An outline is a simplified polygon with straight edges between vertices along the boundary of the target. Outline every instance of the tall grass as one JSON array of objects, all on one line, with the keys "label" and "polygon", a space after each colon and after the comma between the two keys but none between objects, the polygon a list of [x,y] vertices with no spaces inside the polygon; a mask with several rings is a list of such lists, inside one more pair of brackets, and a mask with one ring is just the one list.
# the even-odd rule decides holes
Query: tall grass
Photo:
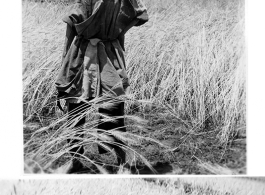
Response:
[{"label": "tall grass", "polygon": [[236,126],[245,124],[245,61],[244,36],[244,19],[241,5],[239,1],[228,2],[225,8],[219,7],[217,2],[211,1],[203,5],[190,1],[184,3],[183,1],[176,1],[178,2],[169,6],[159,13],[157,10],[152,13],[150,23],[141,29],[135,29],[129,32],[128,36],[127,57],[129,75],[131,79],[131,85],[134,96],[138,99],[149,99],[164,105],[169,105],[177,117],[190,122],[194,130],[208,130],[203,128],[206,122],[210,122],[215,127],[220,127],[220,138],[222,142],[227,141],[229,136],[235,130]]},{"label": "tall grass", "polygon": [[[245,132],[246,116],[246,55],[244,35],[244,0],[221,1],[217,0],[190,0],[186,1],[182,0],[144,0],[150,16],[150,21],[141,27],[133,28],[126,34],[126,53],[127,71],[130,77],[131,87],[129,97],[131,101],[127,102],[126,113],[133,113],[133,106],[136,102],[142,112],[157,108],[183,121],[188,127],[190,132],[206,132],[211,129],[217,130],[219,143],[227,143],[232,136],[237,135],[239,131]],[[60,20],[70,10],[70,6],[59,3],[38,3],[23,1],[23,102],[25,123],[36,119],[47,132],[49,128],[62,127],[57,131],[59,137],[65,135],[62,130],[66,121],[56,110],[54,82],[60,68],[65,30],[65,24]]]}]

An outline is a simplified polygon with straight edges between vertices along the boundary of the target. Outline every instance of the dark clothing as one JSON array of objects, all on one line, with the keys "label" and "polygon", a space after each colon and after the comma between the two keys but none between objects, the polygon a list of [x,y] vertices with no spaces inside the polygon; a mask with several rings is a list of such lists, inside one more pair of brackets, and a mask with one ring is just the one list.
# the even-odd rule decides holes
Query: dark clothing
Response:
[{"label": "dark clothing", "polygon": [[115,96],[125,94],[126,89],[129,85],[129,81],[126,70],[124,55],[124,34],[132,27],[144,24],[148,19],[146,9],[141,0],[77,0],[71,13],[62,20],[67,23],[67,29],[66,38],[61,70],[56,80],[56,86],[59,92],[59,98],[75,99],[86,99],[103,95],[105,94]]},{"label": "dark clothing", "polygon": [[[80,102],[82,103],[69,103],[68,106],[68,121],[74,121],[74,119],[81,116],[85,111],[88,107],[84,102]],[[83,154],[84,152],[84,147],[82,146],[78,146],[80,147],[75,147],[70,150],[70,152],[74,155],[75,153],[79,154]],[[75,125],[74,127],[78,127],[83,125],[84,123],[85,125],[85,117],[82,117]],[[79,140],[71,139],[66,140],[72,145],[78,144]],[[75,136],[79,137],[83,137],[83,135],[82,133],[79,135],[76,134]]]},{"label": "dark clothing", "polygon": [[[81,116],[85,112],[88,107],[89,109],[89,105],[83,102],[79,103],[69,103],[68,106],[68,120],[70,121],[74,121],[74,119]],[[124,126],[124,118],[120,118],[115,121],[101,123],[101,121],[98,126],[98,129],[107,130],[116,129],[125,133],[126,129]],[[100,114],[107,115],[111,117],[123,116],[124,114],[124,102],[119,102],[121,103],[116,103],[114,108],[110,109],[112,110],[100,108],[99,111]],[[103,143],[109,147],[109,148],[113,148],[115,151],[117,155],[118,159],[118,164],[120,160],[121,161],[125,160],[125,152],[117,145],[126,145],[122,141],[117,139],[113,136],[111,136],[114,140],[115,144],[105,143]],[[83,146],[78,146],[80,147],[75,147],[70,150],[70,152],[74,155],[83,154],[84,150]],[[85,124],[85,114],[75,125],[76,128]],[[67,141],[72,145],[77,144],[78,144],[79,140],[68,139]],[[103,147],[99,146],[98,149],[100,154],[103,154],[107,152]],[[80,135],[74,135],[79,137],[83,137],[83,136],[82,132]],[[101,116],[100,119],[104,119]],[[125,162],[120,162],[123,163]]]},{"label": "dark clothing", "polygon": [[[114,121],[101,123],[98,125],[98,129],[106,130],[110,130],[114,129],[118,131],[125,132],[126,132],[125,124],[124,122],[124,118],[122,117],[123,118],[118,118]],[[98,110],[100,114],[106,115],[112,117],[116,117],[123,116],[124,114],[124,102],[115,103],[115,106],[112,107],[112,109],[100,108]],[[125,145],[126,144],[117,139],[113,136],[112,136],[117,144]],[[99,153],[102,154],[106,152],[106,150],[101,147],[99,147]],[[115,145],[108,144],[109,147],[114,149],[118,147]],[[100,117],[100,119],[103,119],[103,117]]]},{"label": "dark clothing", "polygon": [[[141,0],[77,0],[70,13],[63,18],[63,21],[67,23],[67,29],[61,69],[55,83],[58,91],[58,98],[67,100],[69,105],[68,109],[69,113],[69,120],[81,114],[85,109],[81,109],[75,112],[76,116],[70,113],[74,109],[83,105],[82,100],[91,99],[105,95],[113,97],[125,94],[126,90],[129,85],[129,79],[126,72],[126,68],[124,56],[124,36],[127,31],[134,26],[139,26],[148,21],[148,17],[146,9]],[[108,108],[99,108],[99,113],[111,116],[124,116],[124,102],[112,104],[116,107]],[[106,122],[98,124],[98,129],[106,130],[117,129],[123,132],[127,130],[124,126],[124,117],[114,122]],[[114,149],[117,154],[119,164],[125,162],[125,153],[117,144],[124,144],[123,142],[114,138],[116,144],[109,144]],[[71,152],[83,153],[83,147],[75,148]],[[82,118],[76,125],[76,127],[85,123],[85,118]],[[100,153],[106,152],[103,148],[99,148]],[[78,140],[67,140],[72,143],[76,143]]]}]

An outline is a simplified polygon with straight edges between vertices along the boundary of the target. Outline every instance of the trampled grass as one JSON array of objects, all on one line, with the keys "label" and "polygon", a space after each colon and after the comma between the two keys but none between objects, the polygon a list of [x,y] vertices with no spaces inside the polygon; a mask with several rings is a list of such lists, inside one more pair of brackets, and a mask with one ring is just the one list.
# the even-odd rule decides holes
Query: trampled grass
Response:
[{"label": "trampled grass", "polygon": [[[126,108],[126,112],[131,115],[139,114],[145,118],[145,113],[151,113],[157,115],[161,114],[172,117],[164,119],[168,125],[172,124],[171,119],[177,120],[186,127],[186,135],[206,133],[214,130],[217,143],[227,145],[234,137],[238,138],[245,134],[246,116],[246,54],[244,36],[244,1],[240,0],[224,1],[212,0],[187,1],[181,0],[152,1],[144,0],[150,16],[150,21],[141,27],[131,29],[126,35],[126,54],[127,70],[131,83],[131,87]],[[72,136],[71,128],[67,127],[66,116],[56,110],[54,81],[60,67],[65,31],[65,24],[60,20],[71,8],[63,3],[38,3],[23,1],[23,96],[24,118],[25,124],[38,123],[38,127],[30,128],[26,124],[25,137],[25,158],[34,160],[47,167],[52,162],[56,160],[70,148],[63,144],[66,139]],[[98,143],[92,129],[95,127],[93,112],[88,117],[90,122],[87,126],[94,127],[85,131],[93,136],[86,143]],[[135,115],[133,124],[129,123],[130,128],[142,128],[144,124],[139,124]]]}]

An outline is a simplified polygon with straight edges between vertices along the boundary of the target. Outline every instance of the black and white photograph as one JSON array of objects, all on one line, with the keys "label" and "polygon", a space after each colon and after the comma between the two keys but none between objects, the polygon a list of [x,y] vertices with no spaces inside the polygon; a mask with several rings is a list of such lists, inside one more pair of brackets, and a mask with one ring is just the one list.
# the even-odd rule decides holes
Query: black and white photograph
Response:
[{"label": "black and white photograph", "polygon": [[107,194],[112,195],[136,195],[140,194],[147,195],[186,195],[190,194],[195,195],[265,195],[265,178],[257,177],[213,177],[201,177],[199,178],[185,177],[183,178],[135,178],[97,179],[40,179],[31,179],[9,180],[0,180],[0,193],[6,195],[20,195],[24,194],[29,195],[103,195]]},{"label": "black and white photograph", "polygon": [[[199,175],[243,175],[247,174],[246,135],[246,54],[245,27],[245,0],[72,0],[22,0],[22,12],[23,132],[24,174],[140,174]],[[241,179],[238,183],[251,181]]]},{"label": "black and white photograph", "polygon": [[264,107],[264,57],[262,47],[265,43],[262,23],[264,3],[244,0],[23,0],[1,2],[0,11],[2,18],[0,35],[1,39],[0,116],[0,195],[85,195],[132,195],[136,194],[187,195],[265,195],[265,190],[263,113]]},{"label": "black and white photograph", "polygon": [[0,195],[59,195],[63,194],[120,195],[148,194],[176,195],[265,195],[263,112],[265,108],[263,87],[264,79],[263,57],[264,33],[262,29],[263,5],[245,0],[72,0],[18,0],[1,3],[1,58],[0,155]]}]

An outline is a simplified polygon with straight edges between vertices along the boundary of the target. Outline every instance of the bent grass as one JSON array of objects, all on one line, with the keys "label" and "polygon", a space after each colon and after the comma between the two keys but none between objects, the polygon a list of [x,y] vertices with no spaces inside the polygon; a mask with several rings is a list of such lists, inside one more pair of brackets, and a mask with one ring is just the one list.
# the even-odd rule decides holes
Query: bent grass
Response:
[{"label": "bent grass", "polygon": [[[246,54],[244,36],[244,4],[243,0],[223,1],[212,1],[202,0],[198,1],[170,0],[163,1],[157,0],[155,4],[150,0],[145,0],[151,20],[142,27],[133,28],[127,33],[125,41],[127,69],[131,83],[129,98],[133,101],[126,101],[126,113],[134,113],[135,104],[142,114],[148,111],[156,112],[160,110],[178,119],[188,127],[188,133],[205,133],[213,129],[218,131],[216,139],[222,144],[226,144],[235,136],[245,134],[246,116],[246,66],[245,61]],[[65,26],[61,20],[64,15],[69,12],[70,7],[60,3],[38,3],[23,1],[23,95],[24,123],[29,124],[36,121],[40,124],[41,128],[35,129],[33,135],[25,142],[25,159],[36,161],[42,167],[48,167],[58,158],[69,151],[69,147],[65,143],[65,139],[74,137],[72,129],[67,122],[65,113],[61,113],[56,109],[54,80],[60,68],[65,30]],[[96,120],[88,117],[90,121],[84,129],[86,135],[90,135],[90,138],[81,140],[84,144],[96,143],[101,144],[96,138]],[[127,135],[116,135],[130,143],[135,139],[149,139],[140,136],[132,135],[134,139],[126,140]],[[140,119],[135,117],[136,121],[134,128],[145,128],[136,122]]]}]

